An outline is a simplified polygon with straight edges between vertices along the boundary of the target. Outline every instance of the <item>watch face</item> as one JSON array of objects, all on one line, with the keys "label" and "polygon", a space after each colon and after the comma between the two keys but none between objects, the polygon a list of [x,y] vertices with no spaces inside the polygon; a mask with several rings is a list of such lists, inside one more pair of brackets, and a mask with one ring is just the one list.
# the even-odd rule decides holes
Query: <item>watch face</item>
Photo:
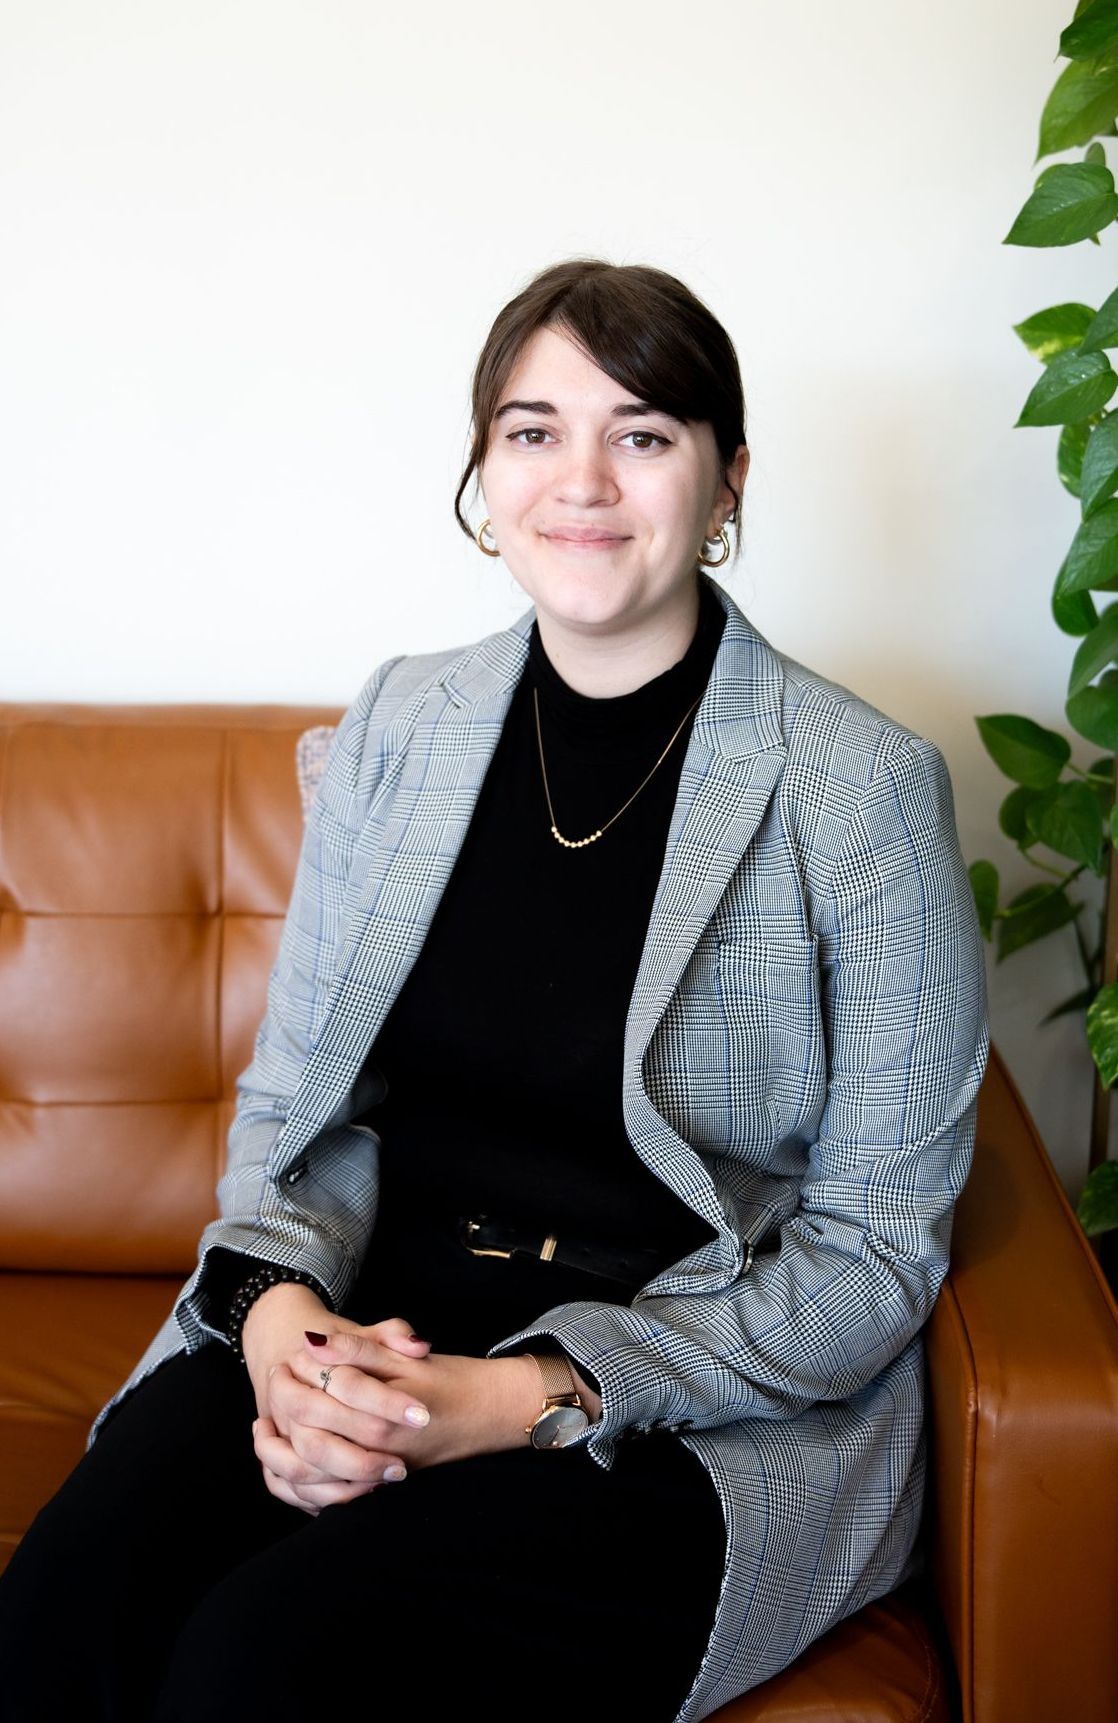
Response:
[{"label": "watch face", "polygon": [[560,1448],[569,1445],[587,1428],[589,1421],[587,1412],[579,1407],[561,1405],[552,1408],[543,1414],[532,1427],[531,1435],[532,1443],[536,1448]]}]

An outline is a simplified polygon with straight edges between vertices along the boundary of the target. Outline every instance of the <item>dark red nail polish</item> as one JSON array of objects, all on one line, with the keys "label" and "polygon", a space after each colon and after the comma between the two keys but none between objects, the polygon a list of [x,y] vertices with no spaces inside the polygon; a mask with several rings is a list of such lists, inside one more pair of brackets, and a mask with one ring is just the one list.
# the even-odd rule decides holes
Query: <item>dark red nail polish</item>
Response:
[{"label": "dark red nail polish", "polygon": [[431,1344],[425,1337],[422,1337],[414,1334],[408,1337],[412,1340],[418,1341],[425,1344]]},{"label": "dark red nail polish", "polygon": [[320,1346],[326,1344],[328,1336],[314,1331],[305,1330],[305,1334],[312,1345]]}]

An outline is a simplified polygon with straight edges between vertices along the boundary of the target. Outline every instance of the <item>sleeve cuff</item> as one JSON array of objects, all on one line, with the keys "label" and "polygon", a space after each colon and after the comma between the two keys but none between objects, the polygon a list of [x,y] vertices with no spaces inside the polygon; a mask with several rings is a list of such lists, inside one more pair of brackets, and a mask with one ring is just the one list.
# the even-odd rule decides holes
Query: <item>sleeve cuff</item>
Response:
[{"label": "sleeve cuff", "polygon": [[[249,1249],[242,1251],[215,1243],[204,1246],[199,1264],[177,1298],[173,1312],[191,1350],[203,1343],[206,1335],[229,1342],[228,1327],[232,1300],[244,1281],[259,1267],[276,1265],[304,1267],[288,1255],[267,1256]],[[304,1269],[314,1280],[313,1290],[328,1308],[337,1312],[341,1301],[320,1277],[318,1260],[314,1260]]]},{"label": "sleeve cuff", "polygon": [[487,1352],[487,1357],[501,1357],[534,1350],[542,1339],[550,1341],[554,1350],[562,1351],[578,1369],[601,1399],[601,1414],[571,1446],[586,1446],[592,1458],[607,1471],[615,1462],[617,1439],[634,1421],[627,1406],[619,1373],[613,1368],[608,1347],[596,1346],[567,1320],[555,1320],[567,1312],[599,1308],[594,1306],[568,1305],[545,1314],[538,1322],[494,1344]]}]

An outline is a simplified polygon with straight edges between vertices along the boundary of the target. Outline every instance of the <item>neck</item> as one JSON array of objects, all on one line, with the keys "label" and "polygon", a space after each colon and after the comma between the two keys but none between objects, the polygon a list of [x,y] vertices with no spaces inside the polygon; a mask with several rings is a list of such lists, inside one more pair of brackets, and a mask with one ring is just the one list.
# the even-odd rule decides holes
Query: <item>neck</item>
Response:
[{"label": "neck", "polygon": [[699,591],[696,579],[671,611],[659,611],[653,618],[627,630],[588,634],[578,631],[536,606],[536,617],[540,641],[552,665],[571,689],[591,697],[606,698],[626,694],[650,681],[681,660],[695,636],[699,613]]}]

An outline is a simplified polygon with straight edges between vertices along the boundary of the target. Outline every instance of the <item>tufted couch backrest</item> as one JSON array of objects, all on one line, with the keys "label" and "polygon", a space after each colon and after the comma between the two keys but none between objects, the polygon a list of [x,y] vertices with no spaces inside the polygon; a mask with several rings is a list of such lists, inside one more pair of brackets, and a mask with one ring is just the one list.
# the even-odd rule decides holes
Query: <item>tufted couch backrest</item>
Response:
[{"label": "tufted couch backrest", "polygon": [[304,809],[296,774],[297,743],[309,731],[301,756],[310,786],[339,709],[264,705],[104,705],[0,703],[0,1268],[188,1274],[195,1264],[199,1233],[216,1211],[215,1194],[235,1105],[235,1080],[251,1059],[301,841]]}]

